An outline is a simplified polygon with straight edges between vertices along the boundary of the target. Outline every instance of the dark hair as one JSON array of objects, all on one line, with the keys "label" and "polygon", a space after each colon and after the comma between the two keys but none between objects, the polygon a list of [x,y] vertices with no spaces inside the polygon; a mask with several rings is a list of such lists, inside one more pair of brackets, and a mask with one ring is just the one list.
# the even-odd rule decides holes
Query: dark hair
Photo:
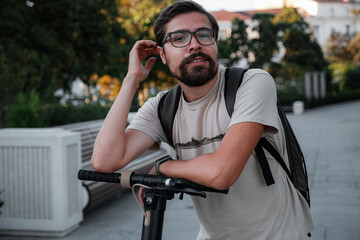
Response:
[{"label": "dark hair", "polygon": [[156,39],[157,45],[161,47],[164,36],[165,38],[166,28],[166,24],[178,15],[185,13],[194,12],[198,12],[203,14],[207,16],[211,24],[213,30],[214,29],[219,30],[219,27],[217,22],[214,16],[212,15],[207,11],[200,5],[199,4],[192,1],[179,1],[163,9],[160,14],[155,23],[154,31]]}]

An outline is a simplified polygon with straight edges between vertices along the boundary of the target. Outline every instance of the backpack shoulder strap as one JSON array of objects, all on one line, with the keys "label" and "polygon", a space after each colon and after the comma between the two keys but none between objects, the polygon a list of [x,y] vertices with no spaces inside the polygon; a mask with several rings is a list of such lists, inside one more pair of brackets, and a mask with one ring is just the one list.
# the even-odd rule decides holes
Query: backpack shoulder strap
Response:
[{"label": "backpack shoulder strap", "polygon": [[259,145],[266,149],[275,159],[281,166],[287,174],[290,180],[293,182],[293,179],[292,175],[285,162],[274,146],[264,137],[262,137],[259,141],[258,145],[256,146],[260,146]]},{"label": "backpack shoulder strap", "polygon": [[177,112],[180,99],[181,95],[181,89],[179,85],[177,85],[171,89],[165,94],[162,96],[159,102],[158,109],[158,116],[163,129],[169,143],[173,146],[174,146],[172,135],[173,124],[176,113]]},{"label": "backpack shoulder strap", "polygon": [[236,98],[236,94],[238,89],[243,81],[243,77],[247,69],[236,67],[229,67],[231,68],[226,68],[225,75],[225,85],[224,92],[226,107],[229,115],[231,116],[233,112]]},{"label": "backpack shoulder strap", "polygon": [[[243,81],[243,77],[247,69],[239,68],[236,67],[226,68],[225,77],[225,89],[224,91],[226,107],[229,114],[231,116],[233,112],[236,98],[236,94],[238,89]],[[274,148],[268,149],[264,146],[264,142],[267,147],[268,147],[266,138],[261,138],[254,150],[257,156],[258,161],[262,171],[266,185],[269,186],[275,183],[266,157],[263,148],[267,149],[271,153],[277,152]]]}]

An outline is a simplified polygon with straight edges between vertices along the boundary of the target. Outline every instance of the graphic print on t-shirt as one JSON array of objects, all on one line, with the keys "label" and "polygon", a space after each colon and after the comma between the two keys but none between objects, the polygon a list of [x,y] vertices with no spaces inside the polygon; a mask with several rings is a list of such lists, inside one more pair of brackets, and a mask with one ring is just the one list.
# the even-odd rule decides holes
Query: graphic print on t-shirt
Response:
[{"label": "graphic print on t-shirt", "polygon": [[201,147],[201,146],[215,142],[221,141],[223,138],[225,134],[220,134],[212,138],[205,137],[201,140],[198,140],[194,138],[196,137],[192,137],[190,142],[184,143],[176,143],[175,146],[175,150],[180,148],[181,149],[192,149]]}]

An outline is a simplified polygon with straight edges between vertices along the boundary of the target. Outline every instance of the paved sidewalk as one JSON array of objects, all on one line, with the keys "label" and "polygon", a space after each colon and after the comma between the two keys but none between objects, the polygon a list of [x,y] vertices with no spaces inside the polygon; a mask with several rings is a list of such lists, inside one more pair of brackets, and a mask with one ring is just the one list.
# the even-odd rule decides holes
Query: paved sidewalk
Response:
[{"label": "paved sidewalk", "polygon": [[312,239],[317,240],[360,240],[360,101],[353,101],[353,102],[338,104],[314,109],[306,112],[302,115],[290,115],[289,118],[300,143],[303,149],[307,164],[308,169],[311,193],[311,209],[315,223],[315,228]]},{"label": "paved sidewalk", "polygon": [[[302,115],[289,114],[288,116],[304,152],[307,162],[311,192],[311,209],[315,223],[315,229],[312,233],[312,240],[360,240],[360,131],[360,100],[346,103],[322,107],[307,111]],[[140,239],[142,219],[142,213],[132,196],[131,192],[126,192],[117,198],[85,214],[84,219],[79,228],[66,237],[59,239],[70,240],[98,240],[103,239],[136,240]],[[189,197],[185,196],[183,201],[176,199],[168,202],[165,218],[163,240],[187,240],[196,238],[199,225]],[[24,239],[24,238],[4,237],[3,240]],[[37,239],[39,238],[25,238],[28,239]],[[51,238],[40,238],[44,240]]]}]

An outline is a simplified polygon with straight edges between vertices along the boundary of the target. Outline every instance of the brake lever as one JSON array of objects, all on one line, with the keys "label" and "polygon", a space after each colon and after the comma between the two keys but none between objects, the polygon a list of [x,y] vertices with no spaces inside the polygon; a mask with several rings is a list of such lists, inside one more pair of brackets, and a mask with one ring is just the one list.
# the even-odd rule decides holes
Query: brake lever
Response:
[{"label": "brake lever", "polygon": [[206,193],[192,188],[174,188],[176,189],[180,189],[178,190],[182,193],[185,193],[192,196],[197,196],[201,197],[206,198]]},{"label": "brake lever", "polygon": [[179,194],[185,193],[192,196],[197,196],[201,197],[206,198],[206,193],[192,188],[182,188],[172,187],[160,185],[161,186],[156,186],[149,188],[157,191],[163,191],[171,193],[181,193]]}]

